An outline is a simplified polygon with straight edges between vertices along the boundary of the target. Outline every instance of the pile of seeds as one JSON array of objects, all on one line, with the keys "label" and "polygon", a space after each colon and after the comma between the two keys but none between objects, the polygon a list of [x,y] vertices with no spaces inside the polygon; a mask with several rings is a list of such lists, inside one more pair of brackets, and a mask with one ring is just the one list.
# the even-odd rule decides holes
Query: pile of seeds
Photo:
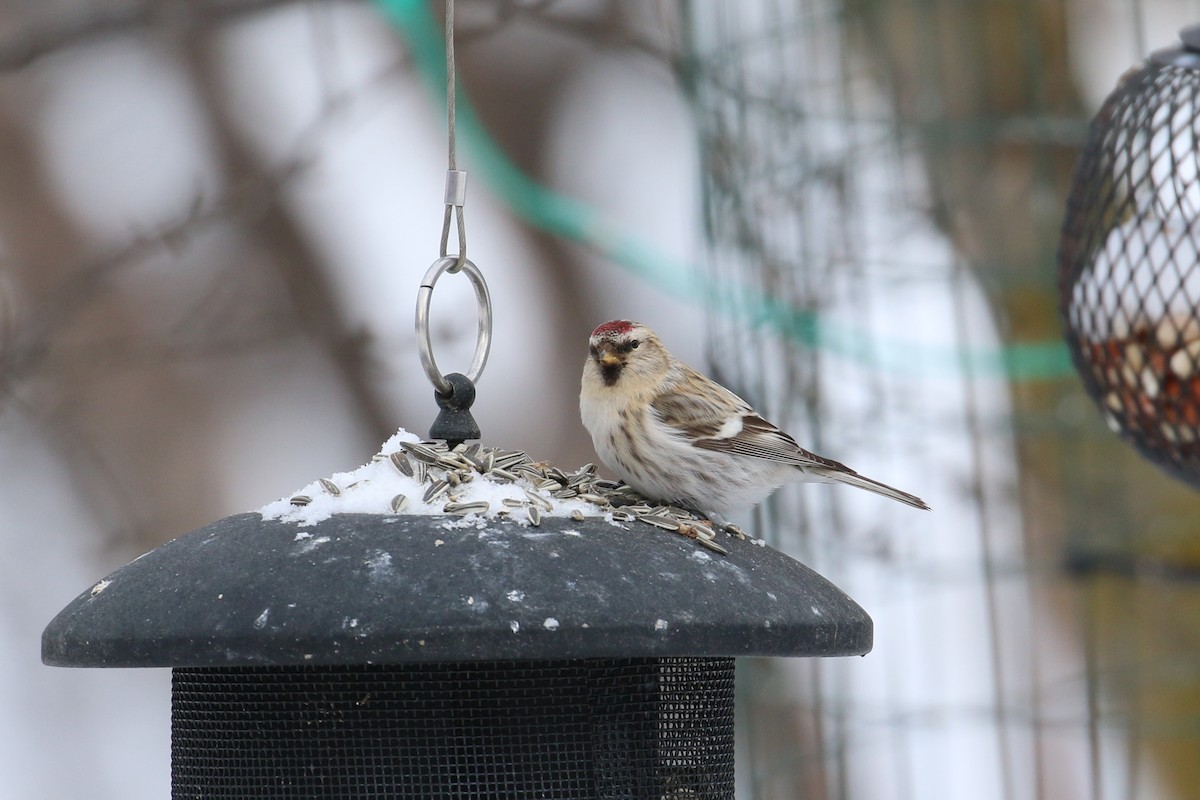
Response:
[{"label": "pile of seeds", "polygon": [[[685,508],[651,503],[625,484],[598,477],[596,465],[588,463],[570,474],[545,462],[536,462],[524,452],[464,443],[450,449],[445,442],[415,442],[392,440],[400,449],[374,455],[373,462],[388,461],[395,470],[425,488],[419,500],[426,505],[442,502],[442,513],[464,516],[471,515],[522,518],[530,525],[540,526],[544,513],[555,512],[556,501],[573,500],[596,507],[596,515],[619,523],[640,522],[693,539],[705,548],[724,555],[729,551],[716,541],[718,530],[708,521]],[[496,509],[488,500],[467,500],[468,485],[482,476],[492,483],[520,485],[523,498],[504,497]],[[324,477],[317,482],[322,491],[337,498],[356,486],[353,482],[343,486]],[[414,499],[399,493],[390,499],[390,512],[403,514]],[[311,495],[297,494],[288,499],[291,506],[303,507],[314,501]],[[720,529],[741,539],[746,534],[731,524]],[[577,507],[569,513],[571,518],[580,521],[589,516]]]},{"label": "pile of seeds", "polygon": [[1097,384],[1096,395],[1102,402],[1110,427],[1131,436],[1137,441],[1169,456],[1174,462],[1196,461],[1200,456],[1200,324],[1192,316],[1165,316],[1155,326],[1139,319],[1124,336],[1114,336],[1100,342],[1081,341],[1081,352]]}]

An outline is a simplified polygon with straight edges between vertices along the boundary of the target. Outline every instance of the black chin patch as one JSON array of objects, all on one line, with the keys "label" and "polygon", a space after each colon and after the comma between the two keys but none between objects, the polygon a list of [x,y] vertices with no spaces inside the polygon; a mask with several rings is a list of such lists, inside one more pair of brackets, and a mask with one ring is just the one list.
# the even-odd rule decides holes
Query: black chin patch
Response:
[{"label": "black chin patch", "polygon": [[606,386],[613,386],[618,379],[622,369],[622,364],[607,366],[601,365],[600,370],[601,376]]}]

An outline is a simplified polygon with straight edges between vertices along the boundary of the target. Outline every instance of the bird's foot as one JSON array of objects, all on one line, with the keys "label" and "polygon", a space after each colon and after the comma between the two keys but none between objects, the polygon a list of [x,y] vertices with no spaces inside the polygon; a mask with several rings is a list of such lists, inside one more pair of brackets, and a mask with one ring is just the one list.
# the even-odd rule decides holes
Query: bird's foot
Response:
[{"label": "bird's foot", "polygon": [[712,512],[708,512],[694,508],[693,512],[696,516],[704,518],[708,525],[710,525],[714,530],[723,531],[736,538],[741,540],[745,540],[750,537],[738,526],[727,521],[722,515]]},{"label": "bird's foot", "polygon": [[732,536],[741,540],[745,540],[750,537],[738,526],[732,523],[725,523],[719,526],[720,528]]}]

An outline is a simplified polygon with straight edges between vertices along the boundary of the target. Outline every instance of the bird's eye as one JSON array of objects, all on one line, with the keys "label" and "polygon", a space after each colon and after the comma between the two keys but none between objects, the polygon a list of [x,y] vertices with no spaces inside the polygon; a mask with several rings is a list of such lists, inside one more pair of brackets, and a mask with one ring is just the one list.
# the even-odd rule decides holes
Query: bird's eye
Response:
[{"label": "bird's eye", "polygon": [[634,349],[638,348],[640,344],[640,341],[635,339],[630,342],[630,346],[633,350]]}]

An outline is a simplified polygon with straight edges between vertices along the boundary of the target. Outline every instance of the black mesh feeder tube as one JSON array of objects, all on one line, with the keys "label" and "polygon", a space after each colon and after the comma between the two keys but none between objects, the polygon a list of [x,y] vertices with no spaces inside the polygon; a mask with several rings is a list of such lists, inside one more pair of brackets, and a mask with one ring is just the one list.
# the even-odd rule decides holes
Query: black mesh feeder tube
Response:
[{"label": "black mesh feeder tube", "polygon": [[639,523],[618,527],[604,521],[546,518],[538,528],[493,519],[484,527],[447,528],[445,517],[340,514],[306,527],[245,513],[219,521],[152,550],[83,592],[50,623],[43,635],[43,660],[58,667],[172,667],[172,798],[409,798],[727,800],[733,797],[733,656],[860,656],[871,648],[872,624],[865,612],[839,589],[798,562],[750,540],[728,540],[728,557],[710,553],[689,540]]},{"label": "black mesh feeder tube", "polygon": [[1182,46],[1153,53],[1145,63],[1126,74],[1093,120],[1076,169],[1064,219],[1059,256],[1060,309],[1069,348],[1086,387],[1112,427],[1158,466],[1200,488],[1200,25],[1181,32]]}]

